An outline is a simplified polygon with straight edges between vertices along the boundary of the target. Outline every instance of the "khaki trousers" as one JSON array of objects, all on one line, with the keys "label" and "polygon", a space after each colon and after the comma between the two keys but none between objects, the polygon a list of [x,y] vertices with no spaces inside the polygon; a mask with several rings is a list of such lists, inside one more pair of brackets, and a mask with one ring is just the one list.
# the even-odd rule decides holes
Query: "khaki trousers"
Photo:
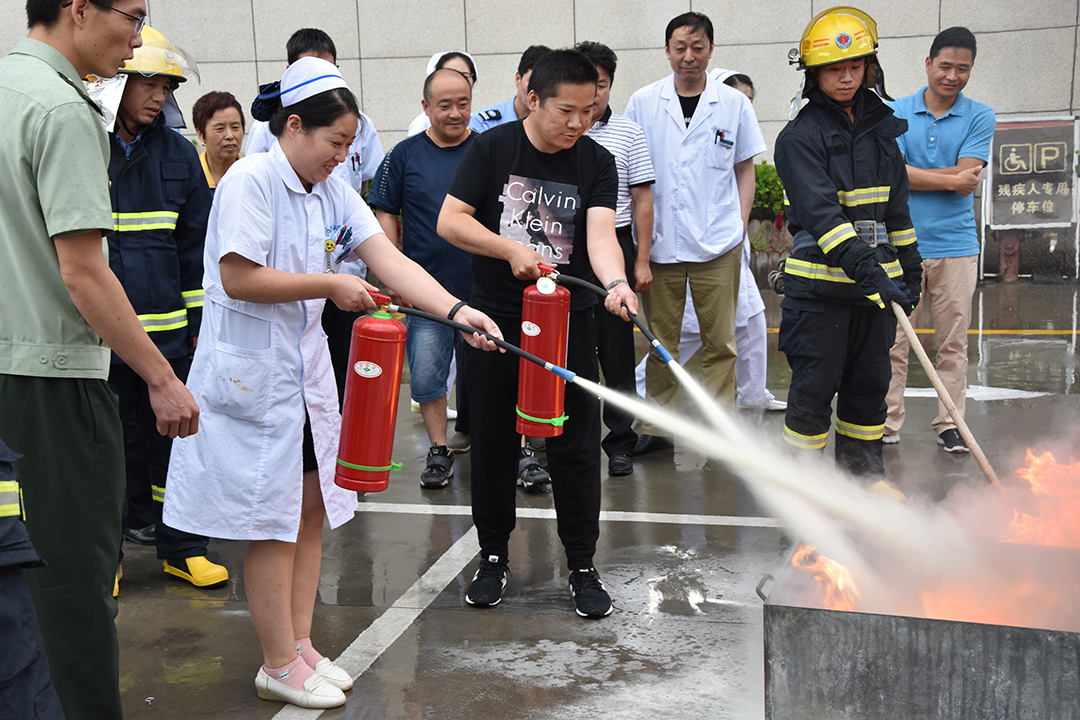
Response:
[{"label": "khaki trousers", "polygon": [[[952,258],[929,258],[923,260],[922,300],[909,318],[916,328],[927,297],[931,305],[937,350],[935,368],[962,417],[965,409],[968,361],[968,331],[971,319],[972,299],[976,283],[978,255]],[[886,436],[898,434],[905,418],[905,411],[903,395],[908,374],[909,342],[902,328],[898,326],[895,341],[891,353],[892,376],[887,402]],[[937,434],[956,427],[943,403],[939,399],[937,416],[932,424],[933,432]]]},{"label": "khaki trousers", "polygon": [[[739,244],[716,259],[702,263],[650,263],[654,282],[645,297],[645,309],[650,328],[661,344],[678,360],[678,349],[681,335],[687,280],[699,322],[702,342],[702,364],[705,389],[729,408],[734,408],[736,387],[735,376],[736,347],[735,340],[735,315],[739,289],[742,248]],[[646,370],[646,395],[662,406],[671,409],[678,408],[680,399],[679,386],[672,372],[654,351],[649,353]],[[642,433],[650,435],[667,435],[666,431],[646,423]]]}]

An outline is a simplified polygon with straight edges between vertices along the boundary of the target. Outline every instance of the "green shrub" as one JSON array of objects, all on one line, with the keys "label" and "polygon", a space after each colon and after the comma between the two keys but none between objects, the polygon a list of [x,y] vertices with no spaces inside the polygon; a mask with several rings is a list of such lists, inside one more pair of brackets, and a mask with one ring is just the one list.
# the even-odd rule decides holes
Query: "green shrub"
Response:
[{"label": "green shrub", "polygon": [[763,215],[769,219],[773,219],[782,214],[784,193],[782,184],[777,174],[774,166],[765,161],[755,164],[756,189],[753,207],[761,210]]},{"label": "green shrub", "polygon": [[784,199],[783,187],[774,166],[764,161],[755,165],[756,188],[754,202],[750,218],[761,222],[749,238],[752,247],[759,251],[781,251],[790,248],[781,232],[777,232],[783,227],[784,219],[783,211]]}]

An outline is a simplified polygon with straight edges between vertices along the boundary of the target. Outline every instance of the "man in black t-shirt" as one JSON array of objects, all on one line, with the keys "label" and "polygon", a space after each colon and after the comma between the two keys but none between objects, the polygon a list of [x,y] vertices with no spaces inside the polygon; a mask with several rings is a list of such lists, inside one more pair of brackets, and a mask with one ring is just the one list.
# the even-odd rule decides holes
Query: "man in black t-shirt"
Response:
[{"label": "man in black t-shirt", "polygon": [[[485,131],[466,151],[439,216],[438,232],[446,240],[474,254],[472,305],[492,315],[510,343],[519,344],[523,290],[540,276],[538,263],[557,265],[561,273],[589,279],[594,275],[609,291],[604,307],[614,313],[637,312],[636,297],[627,283],[615,231],[618,178],[613,156],[590,138],[582,137],[590,125],[598,78],[594,65],[579,52],[567,50],[548,53],[534,68],[528,88],[529,117]],[[506,583],[509,538],[515,524],[517,449],[515,426],[519,358],[495,353],[469,353],[466,374],[473,442],[471,490],[474,521],[478,531],[482,559],[465,599],[471,606],[484,607],[499,604]],[[566,552],[576,610],[582,617],[603,617],[611,612],[612,602],[592,563],[599,532],[600,490],[599,400],[572,383],[566,388],[564,433],[546,441],[559,533]],[[581,289],[572,289],[567,367],[584,379],[598,379],[594,314],[597,297]]]}]

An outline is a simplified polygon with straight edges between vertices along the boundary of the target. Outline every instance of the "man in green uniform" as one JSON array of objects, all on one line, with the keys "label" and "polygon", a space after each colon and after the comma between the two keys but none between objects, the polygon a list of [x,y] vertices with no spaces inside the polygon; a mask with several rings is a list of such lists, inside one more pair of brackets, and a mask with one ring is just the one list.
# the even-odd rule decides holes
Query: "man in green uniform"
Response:
[{"label": "man in green uniform", "polygon": [[146,13],[146,0],[27,0],[28,34],[0,64],[0,104],[7,114],[0,128],[0,172],[6,179],[0,210],[0,287],[4,288],[0,348],[0,435],[11,448],[25,456],[18,462],[30,538],[48,566],[25,573],[39,618],[53,681],[67,718],[122,718],[118,680],[118,651],[112,590],[120,541],[124,478],[124,450],[116,396],[107,383],[111,347],[148,383],[160,433],[182,437],[197,431],[199,408],[141,326],[104,254],[102,236],[114,229],[107,179],[108,143],[102,119],[83,91],[81,78],[91,74],[110,78],[134,54]]}]

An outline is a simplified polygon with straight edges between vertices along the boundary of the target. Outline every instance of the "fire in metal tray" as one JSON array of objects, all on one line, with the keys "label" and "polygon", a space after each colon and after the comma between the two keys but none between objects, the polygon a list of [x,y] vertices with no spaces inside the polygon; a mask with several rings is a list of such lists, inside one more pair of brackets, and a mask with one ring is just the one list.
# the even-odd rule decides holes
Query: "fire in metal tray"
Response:
[{"label": "fire in metal tray", "polygon": [[771,600],[779,596],[794,604],[825,609],[902,615],[923,618],[1080,632],[1080,516],[1080,463],[1061,464],[1048,452],[1037,455],[1029,449],[1026,467],[1016,471],[1025,485],[982,505],[965,521],[993,534],[999,542],[986,543],[978,560],[954,576],[922,576],[910,568],[878,569],[878,578],[859,578],[843,565],[817,553],[811,545],[798,546],[789,563],[799,572],[775,589]]}]

